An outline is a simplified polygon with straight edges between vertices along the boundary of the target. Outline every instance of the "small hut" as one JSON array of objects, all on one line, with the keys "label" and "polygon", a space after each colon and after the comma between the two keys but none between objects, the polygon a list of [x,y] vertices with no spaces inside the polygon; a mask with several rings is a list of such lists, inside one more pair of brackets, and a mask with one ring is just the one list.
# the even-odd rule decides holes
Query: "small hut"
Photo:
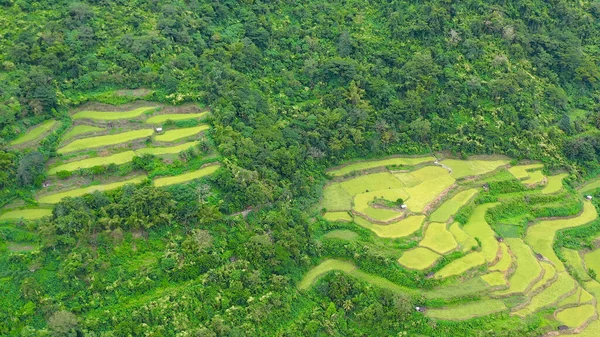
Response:
[{"label": "small hut", "polygon": [[402,209],[406,209],[407,207],[407,205],[405,204],[403,204],[399,207]]},{"label": "small hut", "polygon": [[558,325],[558,330],[561,331],[565,331],[569,329],[569,327],[565,325],[560,325],[559,327]]},{"label": "small hut", "polygon": [[594,198],[590,195],[587,195],[586,198],[587,200],[591,200]]},{"label": "small hut", "polygon": [[545,260],[544,256],[542,254],[538,253],[535,254],[535,255],[537,259],[541,261]]},{"label": "small hut", "polygon": [[484,190],[485,191],[489,191],[490,186],[488,185],[490,184],[486,183],[482,185],[482,187]]},{"label": "small hut", "polygon": [[498,242],[501,243],[504,241],[502,237],[501,236],[497,236],[495,237]]},{"label": "small hut", "polygon": [[46,188],[50,186],[51,184],[51,182],[49,181],[45,181],[45,183],[44,181],[42,185],[44,189],[45,188]]},{"label": "small hut", "polygon": [[416,306],[415,309],[418,312],[424,313],[426,311],[426,307],[422,306]]},{"label": "small hut", "polygon": [[163,128],[161,127],[156,127],[155,130],[156,133],[161,133],[163,130]]}]

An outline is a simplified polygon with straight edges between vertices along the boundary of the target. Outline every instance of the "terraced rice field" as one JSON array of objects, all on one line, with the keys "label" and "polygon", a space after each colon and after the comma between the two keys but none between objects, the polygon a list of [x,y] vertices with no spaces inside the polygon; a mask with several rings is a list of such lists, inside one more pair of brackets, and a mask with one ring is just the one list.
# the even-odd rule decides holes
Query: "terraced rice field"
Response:
[{"label": "terraced rice field", "polygon": [[442,256],[434,252],[429,249],[421,247],[418,247],[407,251],[398,259],[399,263],[405,267],[410,269],[423,270],[428,268],[434,265],[437,260]]},{"label": "terraced rice field", "polygon": [[454,178],[449,175],[447,171],[440,167],[434,166],[428,166],[412,173],[413,176],[423,176],[423,182],[413,187],[406,187],[405,189],[410,197],[405,202],[411,212],[423,212],[426,206],[437,198],[441,193],[454,184]]},{"label": "terraced rice field", "polygon": [[477,267],[482,265],[486,262],[484,257],[482,253],[476,252],[472,252],[463,257],[453,261],[444,267],[435,274],[435,277],[440,278],[444,278],[448,277],[462,274],[469,270]]},{"label": "terraced rice field", "polygon": [[569,175],[565,173],[561,174],[560,174],[552,176],[548,176],[547,178],[547,182],[546,186],[542,189],[542,193],[545,194],[550,194],[555,193],[559,191],[563,188],[562,181]]},{"label": "terraced rice field", "polygon": [[443,255],[448,253],[456,249],[458,245],[453,235],[447,230],[446,223],[439,223],[433,222],[428,224],[423,238],[419,245],[423,247],[429,248],[435,252]]},{"label": "terraced rice field", "polygon": [[94,126],[86,125],[76,125],[64,134],[62,136],[62,140],[65,141],[79,135],[88,133],[97,132],[105,130],[104,128]]},{"label": "terraced rice field", "polygon": [[489,263],[495,260],[498,254],[499,244],[496,238],[496,234],[485,220],[485,214],[488,209],[495,207],[498,203],[493,203],[489,204],[484,204],[476,207],[468,221],[463,227],[463,231],[472,237],[480,240],[482,248],[482,253],[487,262]]},{"label": "terraced rice field", "polygon": [[221,165],[211,165],[200,169],[196,171],[190,172],[175,176],[159,178],[155,179],[153,182],[155,186],[160,187],[172,185],[181,183],[205,177],[215,172]]},{"label": "terraced rice field", "polygon": [[169,120],[173,121],[193,119],[204,118],[207,114],[205,111],[200,113],[177,114],[166,114],[156,115],[149,118],[144,122],[147,124],[160,124],[165,122]]},{"label": "terraced rice field", "polygon": [[600,179],[598,179],[589,182],[582,186],[579,190],[582,194],[589,193],[595,190],[600,188]]},{"label": "terraced rice field", "polygon": [[459,209],[463,206],[477,193],[477,189],[469,189],[460,192],[445,202],[430,215],[429,220],[437,222],[445,222],[449,220],[453,215],[457,213]]},{"label": "terraced rice field", "polygon": [[95,185],[87,187],[75,189],[63,192],[41,196],[36,200],[41,204],[54,204],[60,202],[63,198],[70,197],[77,197],[97,191],[106,191],[118,188],[123,186],[127,184],[138,184],[148,177],[141,175],[127,180],[108,184],[100,185]]},{"label": "terraced rice field", "polygon": [[543,275],[541,279],[534,284],[531,289],[528,293],[536,293],[538,290],[552,282],[556,279],[557,275],[556,268],[555,270],[554,266],[549,263],[539,263],[542,267],[543,271]]},{"label": "terraced rice field", "polygon": [[323,216],[326,220],[331,221],[343,221],[348,222],[352,221],[352,217],[347,213],[349,212],[326,212]]},{"label": "terraced rice field", "polygon": [[478,277],[467,280],[460,280],[457,284],[447,285],[442,286],[428,291],[423,291],[423,296],[429,299],[444,299],[446,300],[456,298],[469,296],[473,296],[477,294],[481,294],[489,291],[489,285],[479,277]]},{"label": "terraced rice field", "polygon": [[39,219],[43,217],[52,215],[52,209],[34,208],[36,209],[31,209],[13,210],[0,214],[0,220],[16,220],[20,219],[29,220],[34,220]]},{"label": "terraced rice field", "polygon": [[571,266],[576,277],[577,278],[584,281],[588,281],[592,279],[589,276],[582,263],[582,260],[577,251],[572,249],[562,248],[562,254],[566,261],[567,265]]},{"label": "terraced rice field", "polygon": [[459,223],[455,222],[449,227],[449,231],[453,234],[460,247],[462,251],[470,251],[474,247],[478,245],[477,241],[472,237],[464,232]]},{"label": "terraced rice field", "polygon": [[502,242],[503,243],[500,243],[501,252],[501,256],[498,262],[494,265],[489,268],[490,271],[498,271],[505,272],[510,268],[513,259],[507,246],[506,243]]},{"label": "terraced rice field", "polygon": [[516,259],[516,269],[514,274],[510,277],[509,281],[510,287],[506,290],[505,290],[494,293],[501,296],[524,293],[538,280],[542,271],[542,268],[529,246],[526,245],[521,239],[513,238],[507,238],[505,240]]},{"label": "terraced rice field", "polygon": [[19,145],[30,142],[36,140],[48,132],[53,128],[56,123],[56,120],[49,120],[29,129],[25,134],[21,136],[10,142],[10,145]]},{"label": "terraced rice field", "polygon": [[332,211],[336,212],[341,211],[348,211],[352,209],[353,198],[351,194],[346,191],[341,183],[332,183],[325,188],[323,192],[323,197],[320,204],[320,208],[324,208],[328,211]]},{"label": "terraced rice field", "polygon": [[171,142],[190,137],[198,134],[204,131],[209,129],[209,125],[201,125],[199,126],[179,129],[175,129],[167,131],[162,134],[155,137],[155,140],[161,142]]},{"label": "terraced rice field", "polygon": [[481,279],[485,281],[489,286],[493,287],[502,286],[506,285],[507,282],[505,278],[504,273],[495,271],[497,272],[492,272],[481,276]]},{"label": "terraced rice field", "polygon": [[430,156],[423,157],[401,157],[378,160],[357,162],[357,163],[348,164],[338,169],[334,169],[327,172],[334,177],[339,176],[343,176],[350,173],[379,167],[396,166],[414,166],[423,163],[428,162],[432,162],[436,159]]},{"label": "terraced rice field", "polygon": [[359,236],[357,233],[350,230],[334,230],[329,232],[324,235],[325,238],[334,238],[351,241],[355,239]]},{"label": "terraced rice field", "polygon": [[421,228],[425,218],[425,216],[410,216],[402,220],[385,225],[374,224],[356,215],[354,222],[359,225],[374,232],[378,236],[384,238],[397,238],[409,236]]},{"label": "terraced rice field", "polygon": [[188,142],[183,144],[172,146],[161,147],[143,148],[135,150],[136,155],[141,156],[145,154],[158,155],[177,154],[190,148],[198,146],[199,142],[197,140],[193,142]]},{"label": "terraced rice field", "polygon": [[151,136],[155,132],[152,130],[143,129],[141,130],[135,130],[117,134],[100,136],[81,139],[77,139],[56,151],[61,154],[96,148],[124,143],[144,138]]},{"label": "terraced rice field", "polygon": [[508,170],[515,178],[519,180],[523,180],[528,178],[530,177],[530,173],[529,171],[535,170],[539,170],[543,168],[543,164],[530,164],[528,165],[521,165],[510,167]]},{"label": "terraced rice field", "polygon": [[464,320],[476,317],[478,317],[500,312],[507,310],[506,304],[502,301],[497,299],[489,299],[487,300],[477,301],[464,304],[455,305],[440,309],[427,309],[426,315],[432,318],[447,320]]},{"label": "terraced rice field", "polygon": [[577,291],[572,295],[568,297],[561,301],[558,305],[560,307],[564,307],[582,304],[589,303],[594,297],[588,292],[582,288],[578,287]]},{"label": "terraced rice field", "polygon": [[156,109],[158,107],[141,107],[136,109],[127,111],[116,112],[98,111],[82,111],[75,113],[72,117],[73,120],[84,119],[88,119],[104,121],[108,121],[135,118],[141,116],[143,113],[151,111]]},{"label": "terraced rice field", "polygon": [[451,175],[456,179],[472,176],[480,175],[488,173],[493,171],[500,167],[508,164],[509,160],[502,159],[498,160],[463,160],[447,159],[440,162],[452,169]]},{"label": "terraced rice field", "polygon": [[381,221],[389,221],[399,217],[403,214],[397,210],[393,210],[384,208],[376,208],[369,204],[376,199],[381,199],[391,201],[395,201],[400,198],[404,199],[408,198],[408,194],[402,189],[390,189],[386,190],[378,190],[357,194],[354,198],[353,202],[354,206],[353,209],[357,212],[361,213],[373,219]]},{"label": "terraced rice field", "polygon": [[52,168],[48,170],[48,174],[55,174],[62,171],[75,171],[79,169],[85,169],[90,168],[96,166],[103,166],[111,164],[121,165],[127,163],[131,161],[135,155],[134,151],[127,151],[119,153],[110,156],[102,157],[95,157],[72,162],[57,166]]},{"label": "terraced rice field", "polygon": [[551,306],[557,303],[562,299],[570,295],[569,293],[575,289],[577,283],[565,272],[560,272],[557,279],[550,286],[531,298],[529,304],[519,311],[515,312],[516,315],[525,316],[535,312],[540,309]]},{"label": "terraced rice field", "polygon": [[585,254],[584,259],[586,267],[593,270],[598,274],[600,274],[600,249],[597,249],[589,253]]},{"label": "terraced rice field", "polygon": [[565,309],[557,313],[556,317],[560,322],[569,327],[579,327],[594,315],[596,311],[594,306],[590,304],[586,304],[579,306]]},{"label": "terraced rice field", "polygon": [[545,178],[541,170],[537,170],[539,171],[535,171],[529,172],[529,176],[527,179],[523,180],[523,184],[532,186],[533,185],[537,185],[543,182]]}]

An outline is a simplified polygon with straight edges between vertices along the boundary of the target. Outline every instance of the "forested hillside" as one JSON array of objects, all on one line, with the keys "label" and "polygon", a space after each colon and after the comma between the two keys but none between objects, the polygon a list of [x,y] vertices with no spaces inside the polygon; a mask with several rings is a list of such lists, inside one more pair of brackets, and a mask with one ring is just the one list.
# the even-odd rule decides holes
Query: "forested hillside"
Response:
[{"label": "forested hillside", "polygon": [[[0,255],[0,336],[61,336],[68,332],[88,336],[248,336],[387,335],[483,336],[492,329],[496,336],[538,336],[547,326],[541,315],[525,320],[506,315],[494,320],[483,318],[462,322],[434,322],[413,311],[413,299],[339,275],[330,275],[311,292],[297,290],[294,286],[308,269],[324,256],[325,248],[314,239],[315,207],[327,178],[324,169],[351,159],[379,157],[386,155],[443,153],[460,159],[475,154],[504,154],[516,160],[539,160],[550,170],[565,170],[574,182],[600,173],[600,1],[454,1],[448,0],[404,1],[234,1],[0,0],[0,207],[15,201],[36,206],[35,195],[48,177],[46,165],[62,155],[57,152],[61,138],[74,122],[70,111],[89,101],[113,104],[131,103],[141,98],[119,94],[122,89],[147,89],[142,99],[166,105],[197,104],[211,111],[209,139],[203,146],[223,163],[217,173],[198,182],[159,189],[146,180],[140,185],[64,200],[56,205],[51,216],[35,222],[0,226],[0,242],[36,243],[32,253]],[[120,175],[141,172],[150,177],[206,164],[193,153],[172,163],[149,157],[135,159]],[[39,146],[20,146],[14,142],[27,130],[49,120],[57,121]],[[354,249],[370,264],[384,259],[367,249]],[[350,308],[343,299],[351,295],[357,298]],[[247,218],[236,213],[252,208]]]}]

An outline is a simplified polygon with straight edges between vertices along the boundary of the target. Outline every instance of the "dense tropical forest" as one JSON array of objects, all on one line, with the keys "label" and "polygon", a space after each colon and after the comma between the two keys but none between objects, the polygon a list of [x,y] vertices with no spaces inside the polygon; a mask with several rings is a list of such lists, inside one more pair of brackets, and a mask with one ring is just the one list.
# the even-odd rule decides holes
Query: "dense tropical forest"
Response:
[{"label": "dense tropical forest", "polygon": [[[487,215],[494,232],[524,237],[526,224],[539,218],[576,216],[584,207],[576,188],[600,172],[600,1],[450,1],[295,1],[113,0],[59,1],[0,0],[0,188],[0,334],[4,336],[538,336],[555,328],[544,309],[524,318],[503,313],[466,320],[436,320],[414,310],[419,303],[443,305],[461,303],[466,298],[430,301],[417,294],[398,292],[340,272],[328,273],[306,290],[296,287],[310,269],[328,257],[351,259],[371,274],[407,288],[429,290],[446,283],[397,265],[390,252],[417,246],[410,240],[373,241],[365,229],[354,242],[320,240],[327,230],[350,228],[324,218],[323,190],[333,176],[326,169],[352,160],[380,158],[393,155],[431,155],[462,159],[475,155],[505,155],[506,165],[532,161],[543,163],[545,177],[565,174],[565,187],[553,197],[530,192],[504,170],[475,181],[489,188],[489,197],[476,196],[473,203],[507,202],[506,207]],[[113,129],[124,133],[139,132],[130,157],[115,165],[97,164],[76,170],[48,170],[72,161],[102,156],[101,149],[71,155],[65,148],[67,134],[81,144],[83,131],[109,138]],[[165,140],[177,128],[204,132],[191,149],[165,157],[148,152],[163,141],[143,126],[162,113],[197,113],[197,120],[165,120]],[[121,182],[120,187],[59,199],[39,220],[2,221],[3,210],[37,208],[50,181],[55,186],[86,187]],[[563,250],[594,250],[600,227],[598,219],[584,226],[558,233],[553,247],[564,261]],[[123,121],[93,122],[87,110],[111,110],[110,106],[145,109]],[[209,167],[215,171],[180,183],[162,182]],[[472,205],[457,211],[455,219],[464,225],[473,212]],[[497,224],[508,218],[520,228],[512,232]],[[445,256],[435,272],[465,252]],[[598,186],[585,192],[598,197]],[[510,297],[516,303],[526,295]]]}]

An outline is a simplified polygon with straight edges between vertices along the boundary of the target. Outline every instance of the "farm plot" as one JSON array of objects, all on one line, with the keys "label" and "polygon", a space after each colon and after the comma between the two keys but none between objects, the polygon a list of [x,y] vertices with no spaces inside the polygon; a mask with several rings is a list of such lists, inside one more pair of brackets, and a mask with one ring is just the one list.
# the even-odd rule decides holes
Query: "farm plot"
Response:
[{"label": "farm plot", "polygon": [[507,282],[504,277],[504,274],[496,271],[497,272],[492,272],[481,276],[481,279],[485,281],[489,286],[493,287],[506,285]]},{"label": "farm plot", "polygon": [[389,221],[399,217],[402,213],[396,210],[384,208],[375,208],[369,204],[376,199],[381,199],[390,201],[394,201],[400,198],[404,199],[408,198],[408,196],[404,189],[390,189],[386,190],[378,190],[357,194],[354,198],[354,210],[365,215],[370,218],[380,221]]},{"label": "farm plot", "polygon": [[528,293],[528,294],[537,292],[537,290],[541,288],[554,281],[557,275],[556,268],[555,270],[554,266],[549,263],[540,263],[541,267],[542,265],[543,273],[542,278],[534,284]]},{"label": "farm plot", "polygon": [[138,184],[148,177],[141,175],[124,181],[101,185],[95,185],[87,187],[81,188],[76,189],[63,192],[41,196],[37,199],[40,204],[54,204],[60,202],[63,198],[70,197],[77,197],[97,191],[106,191],[118,188],[127,184]]},{"label": "farm plot", "polygon": [[150,129],[143,129],[141,130],[134,130],[122,133],[111,135],[107,135],[87,138],[74,140],[74,141],[59,149],[56,151],[60,154],[101,147],[119,144],[151,136],[155,132]]},{"label": "farm plot", "polygon": [[516,260],[516,269],[514,274],[510,277],[509,282],[510,285],[508,289],[496,292],[495,294],[500,296],[518,294],[524,294],[541,276],[542,268],[530,248],[521,239],[515,238],[509,238],[505,239]]},{"label": "farm plot", "polygon": [[385,225],[374,224],[358,216],[354,217],[354,222],[359,225],[374,232],[378,236],[384,238],[397,238],[409,236],[418,230],[424,222],[425,216],[410,216],[397,222]]},{"label": "farm plot", "polygon": [[449,172],[439,166],[428,166],[413,172],[412,175],[424,181],[416,186],[404,188],[410,197],[405,202],[411,212],[423,212],[428,204],[435,200],[441,193],[454,184],[454,178],[447,173]]},{"label": "farm plot", "polygon": [[447,320],[464,320],[476,317],[478,317],[500,312],[507,310],[506,304],[502,301],[497,299],[488,299],[485,300],[450,306],[439,309],[427,309],[426,315],[432,318]]},{"label": "farm plot", "polygon": [[594,306],[590,304],[585,304],[579,306],[565,309],[558,312],[555,315],[558,321],[569,327],[578,327],[594,316],[596,310]]},{"label": "farm plot", "polygon": [[550,286],[531,298],[531,300],[527,306],[520,310],[515,312],[516,315],[525,316],[535,312],[540,309],[550,306],[559,302],[563,298],[569,295],[570,292],[575,290],[577,285],[575,281],[571,278],[569,274],[565,272],[560,272],[556,281],[551,284]]},{"label": "farm plot", "polygon": [[531,173],[527,171],[538,170],[539,170],[543,168],[543,164],[530,164],[528,165],[521,165],[510,167],[508,170],[515,178],[519,180],[523,180],[529,178]]},{"label": "farm plot", "polygon": [[480,239],[482,250],[482,254],[488,263],[493,262],[497,257],[499,245],[494,232],[485,220],[485,214],[488,209],[495,207],[498,203],[490,203],[477,206],[474,210],[467,223],[463,227],[463,231],[472,237]]},{"label": "farm plot", "polygon": [[455,222],[450,226],[449,230],[454,236],[456,240],[460,246],[463,252],[470,250],[478,245],[477,241],[472,237],[464,232],[459,223]]},{"label": "farm plot", "polygon": [[537,185],[543,182],[545,178],[541,170],[539,170],[535,171],[529,172],[529,177],[521,182],[524,184],[530,186]]},{"label": "farm plot", "polygon": [[446,201],[438,208],[431,214],[429,220],[439,222],[446,222],[463,206],[477,193],[477,189],[467,189],[469,190],[462,191],[457,194],[450,199]]},{"label": "farm plot", "polygon": [[196,135],[204,131],[209,129],[209,125],[201,125],[199,126],[179,129],[175,129],[167,131],[162,134],[155,137],[155,140],[161,142],[171,142]]},{"label": "farm plot", "polygon": [[565,173],[564,174],[560,174],[552,176],[548,176],[547,179],[547,185],[542,189],[542,193],[545,194],[550,194],[555,193],[559,191],[563,188],[562,181],[569,175]]},{"label": "farm plot", "polygon": [[579,226],[586,224],[597,218],[597,213],[595,208],[591,202],[584,202],[583,212],[579,216],[572,218],[566,218],[554,220],[544,220],[528,228],[525,240],[536,252],[541,254],[555,265],[556,269],[560,272],[565,270],[563,263],[557,257],[552,247],[555,235],[557,231],[562,229]]},{"label": "farm plot", "polygon": [[154,185],[158,187],[167,186],[186,182],[204,177],[209,175],[215,172],[221,165],[215,164],[217,165],[211,165],[192,172],[185,173],[180,175],[160,178],[154,179]]},{"label": "farm plot", "polygon": [[142,115],[143,113],[151,111],[157,109],[157,107],[141,107],[136,109],[127,111],[116,112],[98,111],[82,111],[75,113],[72,117],[73,120],[84,119],[88,119],[104,121],[108,121],[126,119],[135,118]]},{"label": "farm plot", "polygon": [[395,166],[414,166],[429,161],[433,162],[436,159],[430,156],[424,157],[401,157],[378,160],[357,162],[357,163],[348,164],[338,169],[333,169],[328,171],[329,174],[335,177],[339,176],[343,176],[350,173],[363,170],[380,167]]},{"label": "farm plot", "polygon": [[326,212],[323,216],[326,220],[334,222],[337,221],[341,221],[348,222],[352,221],[352,217],[347,213],[349,212]]},{"label": "farm plot", "polygon": [[482,265],[486,263],[484,256],[479,252],[473,252],[463,257],[453,261],[444,267],[435,274],[435,277],[439,278],[443,278],[462,274],[471,269]]},{"label": "farm plot", "polygon": [[403,266],[410,269],[423,270],[428,268],[434,265],[437,260],[442,256],[426,248],[418,247],[411,250],[406,251],[397,261]]},{"label": "farm plot", "polygon": [[575,275],[576,279],[582,280],[583,281],[587,281],[591,280],[587,272],[583,267],[582,260],[578,252],[575,250],[564,248],[563,247],[562,252],[563,256],[566,261],[567,265],[571,266]]},{"label": "farm plot", "polygon": [[31,128],[23,135],[10,142],[10,145],[18,145],[30,142],[36,140],[46,133],[50,131],[54,126],[57,122],[54,120],[50,120]]},{"label": "farm plot", "polygon": [[586,303],[592,300],[593,296],[579,286],[575,293],[559,302],[558,307],[564,307],[577,305]]},{"label": "farm plot", "polygon": [[599,179],[588,182],[581,187],[579,189],[580,193],[588,193],[600,188],[600,179]]},{"label": "farm plot", "polygon": [[355,239],[359,236],[357,233],[350,230],[334,230],[329,232],[324,235],[324,238],[334,238],[351,241]]},{"label": "farm plot", "polygon": [[156,115],[149,118],[144,122],[147,124],[160,124],[165,122],[169,120],[173,121],[193,119],[204,118],[207,114],[205,111],[200,113],[178,114],[166,114]]},{"label": "farm plot", "polygon": [[352,209],[353,196],[345,190],[341,183],[334,183],[327,185],[323,192],[323,197],[320,204],[320,208],[324,208],[328,211],[332,211],[336,212],[343,211],[348,211]]},{"label": "farm plot", "polygon": [[190,148],[198,146],[199,142],[195,141],[193,142],[189,142],[182,144],[174,146],[162,147],[143,148],[135,150],[135,155],[141,156],[145,154],[158,155],[173,154],[177,154]]},{"label": "farm plot", "polygon": [[488,290],[489,286],[480,278],[475,277],[465,281],[461,280],[457,284],[447,285],[442,286],[429,291],[424,291],[423,295],[429,299],[446,299],[458,298],[468,296],[472,296],[476,294],[482,293]]},{"label": "farm plot", "polygon": [[33,209],[11,210],[0,215],[0,220],[16,220],[20,219],[29,220],[34,220],[39,219],[43,217],[52,215],[52,209],[37,208]]},{"label": "farm plot", "polygon": [[496,160],[465,160],[447,159],[440,162],[452,169],[451,175],[456,179],[462,178],[470,176],[475,176],[485,174],[493,171],[502,166],[506,165],[510,162],[504,159]]},{"label": "farm plot", "polygon": [[490,271],[494,271],[507,272],[510,267],[512,263],[512,257],[509,250],[507,245],[503,242],[501,244],[500,242],[501,253],[501,257],[497,263],[489,268]]},{"label": "farm plot", "polygon": [[72,162],[57,166],[52,168],[48,170],[48,174],[55,174],[62,171],[75,171],[79,169],[83,169],[90,168],[96,166],[103,166],[111,164],[121,165],[127,163],[131,161],[135,155],[134,151],[127,151],[119,153],[110,156],[102,157],[95,157]]},{"label": "farm plot", "polygon": [[584,255],[584,260],[587,268],[590,269],[594,270],[596,273],[600,273],[600,249],[597,249],[593,251]]},{"label": "farm plot", "polygon": [[105,130],[104,128],[94,126],[84,125],[77,125],[73,127],[62,136],[62,141],[65,141],[79,135],[93,132],[97,132]]},{"label": "farm plot", "polygon": [[428,224],[423,238],[419,245],[430,249],[438,253],[443,255],[448,253],[457,248],[458,245],[453,235],[448,231],[446,227],[446,223],[440,223],[434,222]]}]

